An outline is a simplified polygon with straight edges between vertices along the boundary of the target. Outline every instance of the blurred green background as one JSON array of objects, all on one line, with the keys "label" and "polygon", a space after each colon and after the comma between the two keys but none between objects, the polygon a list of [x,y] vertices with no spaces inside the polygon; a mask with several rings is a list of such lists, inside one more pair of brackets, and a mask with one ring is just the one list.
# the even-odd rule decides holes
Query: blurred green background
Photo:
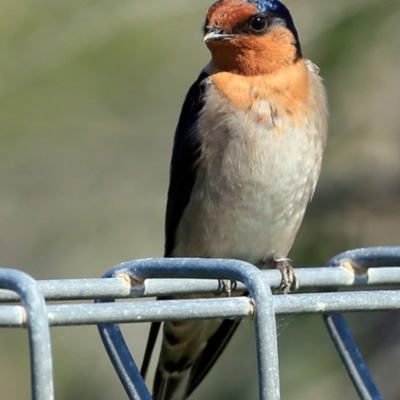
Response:
[{"label": "blurred green background", "polygon": [[[99,277],[111,266],[123,260],[162,255],[164,212],[173,134],[185,93],[210,57],[201,40],[201,28],[209,0],[110,1],[98,0],[1,0],[0,30],[0,265],[24,270],[37,279]],[[319,65],[328,89],[330,105],[330,135],[320,182],[291,255],[296,266],[321,265],[338,252],[357,247],[400,244],[400,2],[396,0],[287,0],[300,35],[305,55]],[[325,332],[320,316],[278,319],[282,394],[283,399],[357,399]],[[52,328],[56,396],[57,400],[84,399],[124,399],[125,395],[103,349],[95,327]],[[387,399],[399,399],[400,325],[396,313],[351,315],[350,321],[378,383]],[[195,393],[192,399],[257,399],[257,385],[252,322],[246,321],[211,374]],[[30,395],[27,338],[25,330],[1,329],[0,334],[0,374],[1,400],[28,399]],[[124,326],[134,355],[140,362],[148,326]]]}]

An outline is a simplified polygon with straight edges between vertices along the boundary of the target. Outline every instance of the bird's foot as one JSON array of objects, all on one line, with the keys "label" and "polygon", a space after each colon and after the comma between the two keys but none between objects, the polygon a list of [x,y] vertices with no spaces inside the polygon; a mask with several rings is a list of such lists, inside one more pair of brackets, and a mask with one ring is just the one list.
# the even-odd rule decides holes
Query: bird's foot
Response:
[{"label": "bird's foot", "polygon": [[280,259],[274,261],[274,267],[280,271],[282,275],[282,279],[280,287],[278,288],[278,292],[285,294],[289,293],[294,292],[299,288],[298,278],[292,265],[290,264],[288,259]]},{"label": "bird's foot", "polygon": [[219,282],[219,294],[226,294],[228,298],[229,297],[231,296],[233,290],[235,290],[237,285],[236,281],[227,279],[220,279]]}]

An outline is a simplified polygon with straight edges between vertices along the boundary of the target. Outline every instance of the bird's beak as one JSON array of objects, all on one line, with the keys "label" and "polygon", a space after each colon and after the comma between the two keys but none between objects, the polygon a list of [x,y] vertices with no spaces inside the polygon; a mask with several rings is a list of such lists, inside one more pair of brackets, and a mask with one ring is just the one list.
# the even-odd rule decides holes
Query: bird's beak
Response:
[{"label": "bird's beak", "polygon": [[216,41],[228,40],[233,38],[237,36],[233,34],[228,34],[224,32],[220,29],[214,27],[206,28],[206,32],[203,38],[203,42],[206,43]]}]

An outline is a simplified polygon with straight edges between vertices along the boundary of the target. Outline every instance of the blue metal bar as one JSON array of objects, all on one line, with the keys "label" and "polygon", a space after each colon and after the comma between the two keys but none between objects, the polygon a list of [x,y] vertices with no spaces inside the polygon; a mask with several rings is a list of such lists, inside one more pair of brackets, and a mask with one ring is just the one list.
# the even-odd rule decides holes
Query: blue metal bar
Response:
[{"label": "blue metal bar", "polygon": [[[258,367],[259,379],[259,394],[260,400],[276,400],[280,399],[278,355],[275,317],[271,291],[259,269],[250,264],[234,260],[167,258],[140,260],[126,262],[118,265],[107,272],[104,277],[124,276],[134,286],[149,278],[163,278],[228,279],[244,283],[250,293],[251,297],[255,303],[255,317]],[[121,340],[122,336],[117,341],[119,355],[128,351],[128,350]],[[137,368],[132,368],[133,379],[137,379]],[[105,328],[101,326],[100,335]],[[108,342],[103,340],[104,344],[108,347]],[[128,384],[124,384],[125,389]]]},{"label": "blue metal bar", "polygon": [[349,328],[342,314],[328,314],[323,316],[324,322],[328,330],[329,334],[342,361],[347,371],[360,398],[364,400],[383,400],[383,398],[379,391],[359,350],[356,344]]},{"label": "blue metal bar", "polygon": [[37,284],[30,276],[20,271],[4,268],[0,268],[0,287],[18,292],[27,315],[26,322],[28,330],[30,348],[31,384],[32,398],[35,400],[54,400],[51,346],[49,328],[45,307],[45,303]]},{"label": "blue metal bar", "polygon": [[[121,279],[110,279],[106,283],[104,279],[99,278],[95,279],[70,279],[50,280],[36,281],[43,295],[47,301],[76,300],[90,300],[104,298],[127,298],[132,297],[130,285]],[[0,302],[15,302],[20,300],[18,294],[7,290],[0,290]]]},{"label": "blue metal bar", "polygon": [[[88,325],[92,324],[160,322],[168,320],[231,318],[245,318],[253,315],[253,300],[246,297],[237,296],[201,299],[186,299],[174,300],[118,302],[114,303],[58,304],[47,305],[46,309],[49,326],[55,326]],[[293,294],[289,296],[273,296],[273,304],[275,315],[317,314],[346,312],[400,310],[400,290],[386,290],[384,291],[364,291],[354,292]],[[0,307],[0,326],[7,327],[23,327],[26,321],[20,305],[8,305]]]},{"label": "blue metal bar", "polygon": [[[211,293],[220,294],[221,286],[217,280],[207,279],[147,279],[142,283],[133,287],[123,278],[110,278],[106,280],[100,279],[69,279],[37,281],[40,290],[47,301],[104,299],[115,298],[161,297],[168,295],[182,295]],[[379,285],[392,285],[400,283],[400,267],[381,267],[355,271],[346,267],[327,269],[323,267],[314,267],[312,268],[295,268],[302,289],[331,286],[350,287],[369,287]],[[276,270],[264,270],[262,272],[269,286],[274,289],[279,287],[281,282],[281,273]],[[0,289],[0,302],[18,302],[20,298],[17,293],[7,290]],[[240,293],[246,290],[245,285],[239,282],[233,292]]]},{"label": "blue metal bar", "polygon": [[130,400],[152,400],[151,396],[136,364],[131,355],[118,325],[116,324],[99,324],[98,329],[102,340],[108,355],[121,382]]},{"label": "blue metal bar", "polygon": [[333,257],[326,265],[328,267],[333,267],[342,266],[348,264],[355,268],[386,267],[395,267],[400,265],[400,246],[385,246],[383,247],[373,247],[356,249],[347,251]]},{"label": "blue metal bar", "polygon": [[[328,331],[343,363],[360,397],[366,400],[376,400],[383,399],[369,371],[366,363],[362,356],[346,322],[342,315],[336,315],[326,314],[323,318]],[[331,259],[327,264],[327,268],[334,267],[344,267],[353,270],[356,275],[359,274],[364,279],[368,278],[367,270],[371,267],[380,267],[399,266],[400,262],[400,247],[377,247],[373,248],[365,248],[348,251],[340,254]],[[338,290],[332,287],[324,290]]]},{"label": "blue metal bar", "polygon": [[[341,315],[331,313],[354,311],[400,310],[400,290],[345,292],[335,293],[338,287],[345,287],[381,285],[395,285],[400,283],[400,247],[382,247],[348,251],[332,258],[328,263],[331,268],[296,268],[301,287],[325,287],[325,293],[294,294],[289,296],[272,296],[270,287],[277,288],[281,281],[281,273],[275,270],[260,271],[250,264],[233,260],[195,259],[157,259],[137,260],[123,263],[113,268],[104,276],[109,279],[77,279],[42,281],[37,282],[22,272],[5,269],[0,269],[0,297],[0,302],[15,302],[21,299],[23,306],[0,306],[0,326],[19,327],[28,327],[31,354],[32,398],[36,400],[50,400],[54,399],[50,340],[48,326],[99,324],[99,330],[106,348],[129,398],[135,400],[150,400],[151,396],[128,349],[118,326],[110,323],[157,321],[202,318],[243,318],[255,314],[260,400],[279,399],[279,377],[275,315],[313,313],[323,313],[327,329],[361,399],[378,399],[382,398],[355,343],[347,324]],[[157,296],[183,296],[196,293],[221,293],[220,279],[230,279],[238,282],[236,292],[250,291],[250,298],[241,297],[204,299],[111,303],[109,299]],[[47,300],[102,299],[101,304],[58,304],[45,307],[41,290]]]},{"label": "blue metal bar", "polygon": [[247,317],[252,314],[249,303],[249,299],[245,297],[237,297],[233,298],[201,299],[146,301],[123,302],[113,303],[79,304],[59,305],[51,305],[47,306],[49,322],[51,326],[76,325],[105,323],[160,322],[168,320],[235,318],[242,318]]}]

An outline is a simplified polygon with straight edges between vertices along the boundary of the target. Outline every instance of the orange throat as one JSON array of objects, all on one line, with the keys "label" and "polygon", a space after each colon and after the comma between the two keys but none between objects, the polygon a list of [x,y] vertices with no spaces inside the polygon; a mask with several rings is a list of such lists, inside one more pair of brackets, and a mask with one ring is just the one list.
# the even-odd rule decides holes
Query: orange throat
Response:
[{"label": "orange throat", "polygon": [[277,26],[264,36],[240,36],[226,41],[206,43],[212,55],[211,65],[215,70],[222,71],[226,71],[246,76],[253,75],[263,75],[273,73],[284,67],[293,63],[299,59],[293,36],[290,31],[281,26]]}]

